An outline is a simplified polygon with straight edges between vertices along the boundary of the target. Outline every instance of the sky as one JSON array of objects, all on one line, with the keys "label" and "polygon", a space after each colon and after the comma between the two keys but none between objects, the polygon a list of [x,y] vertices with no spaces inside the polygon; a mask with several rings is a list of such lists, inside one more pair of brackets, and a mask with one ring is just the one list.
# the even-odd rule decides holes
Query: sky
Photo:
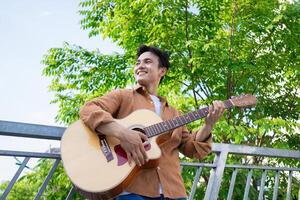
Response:
[{"label": "sky", "polygon": [[[78,12],[79,8],[78,6],[79,0],[29,0],[25,1],[15,0],[11,0],[1,2],[0,9],[0,88],[1,95],[0,102],[0,120],[59,126],[62,126],[54,121],[58,108],[55,104],[49,104],[54,95],[47,90],[51,80],[41,75],[43,67],[41,63],[42,57],[46,54],[47,50],[53,47],[62,47],[63,42],[65,41],[71,44],[77,44],[89,50],[99,49],[101,53],[108,54],[115,52],[121,53],[123,51],[108,39],[104,40],[100,37],[88,38],[88,32],[81,29],[79,24],[80,18]],[[59,142],[46,140],[0,136],[0,149],[5,150],[17,150],[43,152],[52,147],[59,147]],[[11,180],[18,167],[14,158],[8,157],[0,157],[0,183],[5,180]],[[35,158],[27,165],[31,167],[37,162]]]}]

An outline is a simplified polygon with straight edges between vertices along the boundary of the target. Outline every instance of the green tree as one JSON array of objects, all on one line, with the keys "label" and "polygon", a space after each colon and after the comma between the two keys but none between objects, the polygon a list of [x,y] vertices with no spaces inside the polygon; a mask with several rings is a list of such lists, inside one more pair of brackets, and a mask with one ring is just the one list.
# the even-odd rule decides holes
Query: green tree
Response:
[{"label": "green tree", "polygon": [[81,24],[82,28],[88,30],[90,36],[99,36],[108,37],[124,49],[124,55],[102,55],[98,51],[90,52],[78,46],[65,43],[63,47],[50,49],[43,59],[45,67],[43,74],[52,78],[51,90],[57,95],[53,102],[60,106],[60,110],[57,116],[58,121],[68,124],[78,118],[78,109],[86,100],[104,93],[114,88],[121,88],[127,85],[134,84],[130,74],[135,58],[136,48],[143,43],[156,45],[170,52],[172,66],[161,88],[161,93],[167,96],[174,105],[185,112],[197,108],[201,105],[208,105],[213,99],[225,99],[231,96],[246,93],[254,94],[259,98],[257,108],[249,111],[229,111],[226,117],[217,127],[215,140],[224,142],[249,144],[261,146],[268,145],[293,149],[298,148],[293,144],[279,142],[285,138],[292,141],[299,141],[299,136],[294,129],[299,115],[299,53],[300,35],[299,25],[300,7],[298,3],[271,1],[170,1],[97,1],[91,0],[80,3],[81,8],[79,12],[82,16]]},{"label": "green tree", "polygon": [[[300,4],[295,1],[285,1],[271,0],[267,1],[247,0],[206,1],[194,0],[175,1],[165,0],[140,1],[120,0],[88,0],[80,3],[81,27],[88,31],[89,37],[96,37],[100,36],[111,39],[124,50],[124,54],[103,55],[98,50],[90,52],[77,45],[71,45],[65,42],[62,47],[50,49],[43,59],[44,68],[43,75],[53,78],[49,90],[55,93],[55,98],[52,102],[59,105],[59,111],[56,120],[67,125],[78,119],[78,111],[85,101],[105,93],[113,89],[133,85],[132,72],[137,47],[141,44],[148,44],[158,46],[169,51],[171,58],[171,67],[162,84],[160,94],[166,96],[172,105],[185,112],[196,109],[200,106],[209,105],[214,99],[226,99],[232,96],[247,93],[256,95],[258,100],[257,108],[245,110],[229,110],[222,120],[217,124],[214,130],[214,142],[220,142],[300,150],[299,116],[300,34]],[[186,169],[184,173],[187,188],[191,187],[194,171]],[[277,164],[299,166],[299,163],[283,160],[276,160]],[[229,158],[229,162],[248,163],[249,159]],[[203,195],[203,187],[198,187],[199,192],[195,198],[201,199]],[[189,125],[192,130],[197,127],[203,122],[199,121]],[[261,163],[263,158],[255,157],[251,159],[253,163]],[[221,190],[219,199],[226,198],[225,190]],[[244,185],[243,178],[237,180],[237,184]],[[234,199],[241,199],[240,193],[236,193]],[[203,177],[207,181],[208,173]],[[252,194],[257,192],[254,187]],[[269,164],[275,164],[270,159]]]},{"label": "green tree", "polygon": [[[25,200],[34,199],[54,163],[53,160],[47,159],[40,159],[38,163],[31,171],[27,173],[23,176],[17,181],[12,189],[6,199],[9,200]],[[65,174],[62,166],[60,162],[55,172],[49,182],[44,192],[41,197],[41,199],[64,199],[67,197],[68,193],[72,186],[72,185]],[[9,180],[0,185],[0,196],[2,195],[9,183]],[[74,195],[74,199],[82,199],[78,194]]]}]

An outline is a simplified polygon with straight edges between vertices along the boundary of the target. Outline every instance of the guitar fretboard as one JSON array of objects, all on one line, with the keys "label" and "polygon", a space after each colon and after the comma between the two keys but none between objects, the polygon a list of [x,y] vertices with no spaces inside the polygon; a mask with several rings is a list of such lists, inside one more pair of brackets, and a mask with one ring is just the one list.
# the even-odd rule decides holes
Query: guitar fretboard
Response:
[{"label": "guitar fretboard", "polygon": [[[205,107],[196,111],[191,112],[187,114],[173,118],[173,119],[168,120],[143,128],[144,131],[148,138],[150,138],[165,132],[175,129],[179,127],[197,120],[203,118],[207,116],[209,112],[209,107]],[[230,100],[227,100],[223,102],[226,109],[233,107],[233,105]]]}]

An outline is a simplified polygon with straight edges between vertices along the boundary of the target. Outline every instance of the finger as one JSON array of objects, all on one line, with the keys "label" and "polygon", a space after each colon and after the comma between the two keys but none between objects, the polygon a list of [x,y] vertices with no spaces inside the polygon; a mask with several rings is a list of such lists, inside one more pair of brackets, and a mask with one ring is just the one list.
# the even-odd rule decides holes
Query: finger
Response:
[{"label": "finger", "polygon": [[141,164],[138,156],[136,152],[132,152],[132,156],[135,163],[139,166],[141,166]]},{"label": "finger", "polygon": [[225,110],[225,106],[223,102],[221,101],[219,101],[220,109],[220,115],[224,115],[223,114]]},{"label": "finger", "polygon": [[127,153],[126,151],[127,157],[127,159],[130,166],[131,166],[132,162],[132,158],[131,153]]},{"label": "finger", "polygon": [[222,107],[222,102],[220,101],[215,101],[215,104],[214,105],[217,110],[220,110]]},{"label": "finger", "polygon": [[223,114],[224,110],[224,105],[222,101],[215,101],[214,103],[215,107],[214,113],[214,117],[217,121]]},{"label": "finger", "polygon": [[139,135],[143,141],[148,141],[149,140],[147,136],[143,133],[139,132]]},{"label": "finger", "polygon": [[[149,160],[148,156],[146,151],[145,150],[144,158],[147,163]],[[150,142],[149,141],[145,141],[143,144],[144,149],[143,147],[144,151],[145,149],[145,147],[146,145],[150,145]]]},{"label": "finger", "polygon": [[216,101],[215,106],[216,109],[215,110],[218,116],[220,116],[224,110],[224,106],[222,101]]},{"label": "finger", "polygon": [[217,101],[213,101],[213,104],[212,104],[214,108],[214,109],[218,106],[218,102]]},{"label": "finger", "polygon": [[142,145],[141,144],[140,151],[142,154],[143,159],[144,163],[142,164],[145,164],[145,160],[147,162],[148,161],[148,157],[145,149],[145,145],[149,144],[149,141],[145,141]]},{"label": "finger", "polygon": [[213,106],[211,106],[213,105],[209,106],[209,113],[210,115],[213,111]]},{"label": "finger", "polygon": [[137,154],[140,164],[143,165],[145,164],[145,151],[143,146],[142,144],[138,150],[137,148]]},{"label": "finger", "polygon": [[224,106],[224,104],[222,101],[218,101],[219,103],[220,108],[222,109],[226,108]]},{"label": "finger", "polygon": [[225,111],[225,107],[223,103],[224,102],[222,102],[220,110],[220,116],[222,116]]},{"label": "finger", "polygon": [[214,115],[216,114],[217,105],[216,101],[213,101],[211,114]]},{"label": "finger", "polygon": [[215,101],[215,111],[217,114],[218,116],[220,114],[222,105],[221,105],[220,101]]}]

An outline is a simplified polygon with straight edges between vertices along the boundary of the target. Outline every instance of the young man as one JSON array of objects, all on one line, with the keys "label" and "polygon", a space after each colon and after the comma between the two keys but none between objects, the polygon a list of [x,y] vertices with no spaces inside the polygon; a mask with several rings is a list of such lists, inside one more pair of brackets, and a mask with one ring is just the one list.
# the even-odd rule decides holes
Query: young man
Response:
[{"label": "young man", "polygon": [[[166,73],[170,65],[167,54],[155,47],[143,45],[138,50],[136,66],[134,68],[134,74],[137,84],[134,89],[122,89],[113,91],[103,96],[86,103],[82,108],[80,112],[80,116],[84,123],[93,130],[99,133],[116,137],[120,140],[121,145],[126,153],[130,164],[133,162],[140,166],[144,164],[148,161],[147,155],[142,140],[147,142],[148,138],[143,133],[125,128],[116,122],[114,118],[119,119],[127,116],[134,111],[140,109],[148,109],[153,111],[164,120],[168,120],[180,115],[179,111],[170,106],[166,100],[162,97],[158,96],[158,91],[159,83]],[[187,156],[201,159],[207,155],[211,150],[211,144],[212,140],[211,131],[214,125],[222,115],[224,111],[224,106],[222,102],[218,101],[214,101],[205,120],[204,126],[198,131],[194,133],[190,134],[185,126],[176,129],[166,134],[161,135],[159,145],[162,152],[158,167],[153,169],[142,169],[122,194],[117,197],[117,200],[136,199],[140,200],[151,199],[186,199],[186,193],[180,172],[180,168],[179,151]]]}]

